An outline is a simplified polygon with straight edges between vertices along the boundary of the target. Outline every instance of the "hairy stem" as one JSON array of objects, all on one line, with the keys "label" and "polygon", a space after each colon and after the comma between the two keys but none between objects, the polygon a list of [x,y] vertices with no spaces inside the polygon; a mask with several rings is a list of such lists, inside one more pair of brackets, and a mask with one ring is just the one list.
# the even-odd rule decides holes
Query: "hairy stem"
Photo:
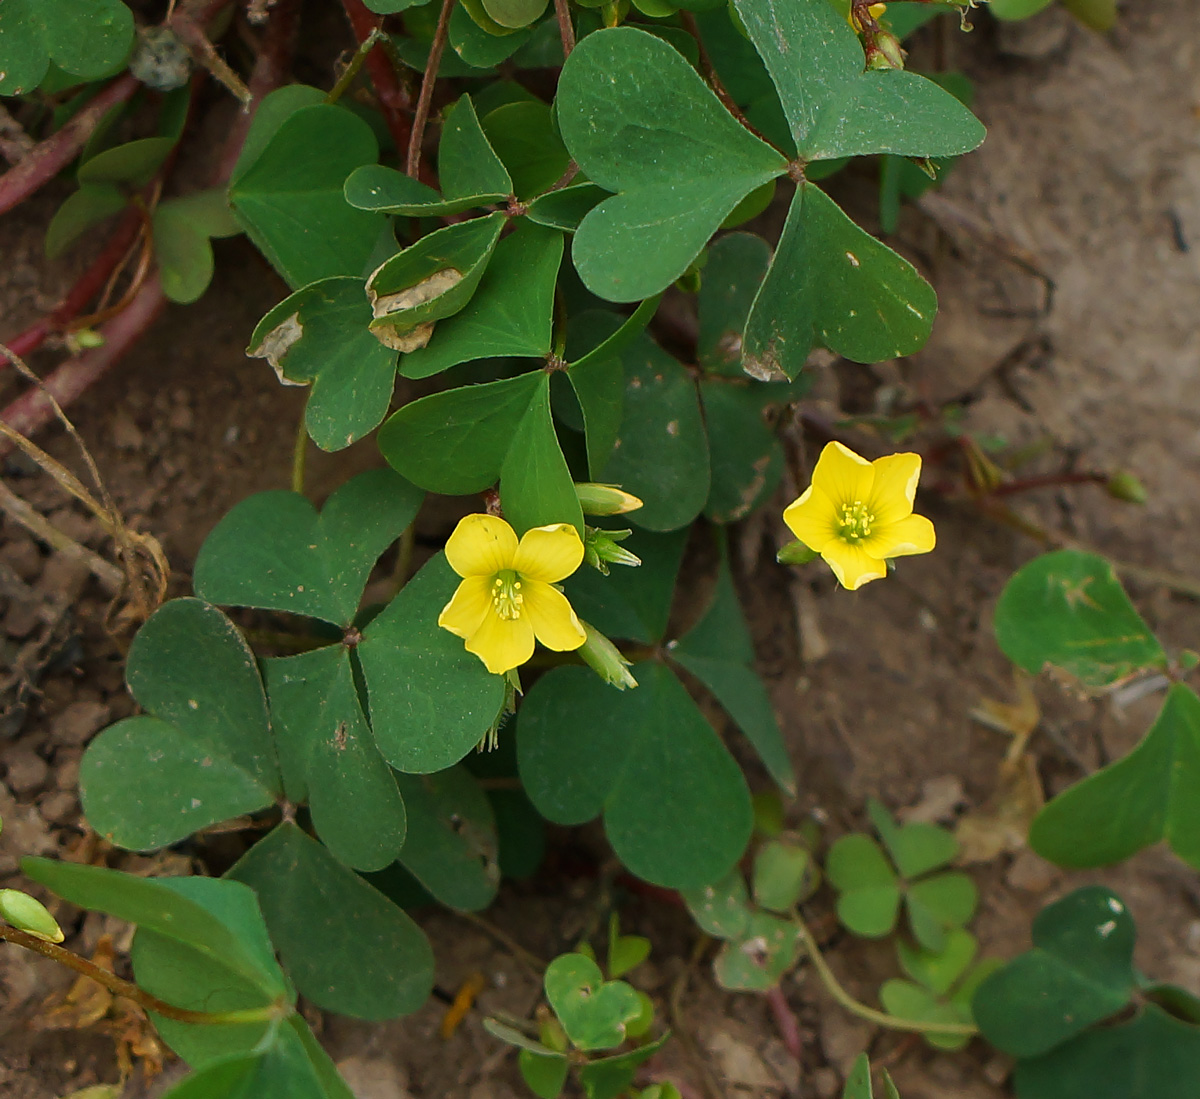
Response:
[{"label": "hairy stem", "polygon": [[370,12],[360,0],[343,0],[343,6],[360,46],[375,34],[381,36],[366,55],[366,65],[371,82],[382,109],[385,120],[398,151],[406,150],[412,134],[409,116],[411,97],[401,83],[386,46],[386,35],[381,34],[383,18]]},{"label": "hairy stem", "polygon": [[564,60],[569,57],[576,43],[575,32],[571,18],[569,6],[569,0],[555,0],[555,11],[562,42]]},{"label": "hairy stem", "polygon": [[431,105],[434,86],[447,38],[449,20],[456,0],[442,0],[442,5],[424,72],[407,152],[406,173],[411,178],[418,178],[422,143]]},{"label": "hairy stem", "polygon": [[767,141],[761,132],[751,124],[742,110],[725,87],[714,65],[701,35],[694,13],[683,9],[679,13],[682,26],[694,39],[697,44],[701,73],[721,102],[737,121],[761,140]]},{"label": "hairy stem", "polygon": [[120,978],[91,961],[57,944],[44,940],[13,927],[0,925],[0,938],[57,962],[97,982],[114,994],[133,1001],[146,1010],[180,1022],[211,1025],[246,1023],[264,1021],[279,1017],[290,1009],[286,1003],[276,1003],[261,1008],[213,1013],[180,1008],[157,998],[133,983]]}]

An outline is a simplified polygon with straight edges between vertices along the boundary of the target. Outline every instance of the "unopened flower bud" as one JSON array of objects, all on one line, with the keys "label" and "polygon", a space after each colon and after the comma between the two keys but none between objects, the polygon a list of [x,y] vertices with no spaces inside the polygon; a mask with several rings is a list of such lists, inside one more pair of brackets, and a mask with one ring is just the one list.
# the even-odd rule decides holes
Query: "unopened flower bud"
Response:
[{"label": "unopened flower bud", "polygon": [[56,920],[39,901],[25,893],[14,889],[0,889],[0,916],[12,926],[38,938],[53,943],[63,942],[64,935]]},{"label": "unopened flower bud", "polygon": [[892,69],[903,70],[905,66],[905,54],[896,36],[887,31],[880,31],[874,37],[868,48],[867,55],[868,69]]},{"label": "unopened flower bud", "polygon": [[777,553],[777,562],[784,565],[804,565],[817,558],[819,554],[811,549],[801,541],[795,540],[782,547]]},{"label": "unopened flower bud", "polygon": [[595,483],[575,483],[575,490],[583,512],[588,515],[607,516],[622,514],[639,509],[643,506],[643,501],[615,485]]},{"label": "unopened flower bud", "polygon": [[584,558],[585,562],[605,575],[609,573],[608,564],[618,564],[628,566],[638,566],[642,563],[640,558],[616,544],[631,536],[632,530],[611,531],[587,526],[584,543]]},{"label": "unopened flower bud", "polygon": [[1146,504],[1148,497],[1145,487],[1135,475],[1126,471],[1119,471],[1111,476],[1106,485],[1107,492],[1114,498],[1123,501],[1138,504]]},{"label": "unopened flower bud", "polygon": [[628,670],[630,663],[607,637],[586,622],[582,622],[586,636],[584,644],[576,651],[588,666],[592,668],[605,682],[621,690],[638,686],[637,681]]}]

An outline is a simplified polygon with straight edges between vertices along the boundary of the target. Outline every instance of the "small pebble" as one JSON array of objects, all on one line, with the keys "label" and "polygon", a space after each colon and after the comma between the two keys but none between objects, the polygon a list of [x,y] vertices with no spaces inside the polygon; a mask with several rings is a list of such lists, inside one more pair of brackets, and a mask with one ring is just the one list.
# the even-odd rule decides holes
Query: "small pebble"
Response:
[{"label": "small pebble", "polygon": [[7,565],[21,580],[28,583],[36,579],[42,571],[43,557],[35,541],[27,536],[18,535],[8,539],[0,548],[0,562]]},{"label": "small pebble", "polygon": [[51,719],[50,726],[52,737],[59,742],[75,746],[82,746],[101,728],[108,722],[111,710],[106,704],[94,701],[78,701],[70,704]]},{"label": "small pebble", "polygon": [[5,752],[1,760],[5,768],[5,784],[17,795],[27,794],[40,789],[45,785],[49,775],[48,764],[27,744],[17,744]]},{"label": "small pebble", "polygon": [[79,805],[74,794],[64,791],[56,791],[45,796],[38,802],[38,809],[43,818],[50,823],[61,825],[72,823],[79,816]]}]

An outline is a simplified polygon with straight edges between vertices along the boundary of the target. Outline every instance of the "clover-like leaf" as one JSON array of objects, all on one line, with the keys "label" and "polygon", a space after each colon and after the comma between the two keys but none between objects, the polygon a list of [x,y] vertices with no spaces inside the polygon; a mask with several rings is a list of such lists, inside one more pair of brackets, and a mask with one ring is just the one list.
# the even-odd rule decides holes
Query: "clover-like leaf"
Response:
[{"label": "clover-like leaf", "polygon": [[737,123],[682,55],[660,38],[632,27],[598,31],[582,40],[564,65],[558,86],[557,111],[564,144],[589,179],[616,194],[585,215],[575,235],[572,258],[586,286],[611,301],[639,301],[660,292],[679,278],[741,198],[786,170],[785,158]]},{"label": "clover-like leaf", "polygon": [[771,263],[771,248],[763,238],[749,233],[740,232],[723,235],[710,247],[697,304],[699,324],[697,347],[698,362],[708,371],[738,378],[745,377],[741,367],[742,334],[754,299]]},{"label": "clover-like leaf", "polygon": [[142,850],[165,846],[213,823],[268,807],[282,790],[274,755],[263,688],[251,651],[233,624],[218,609],[193,598],[166,602],[142,627],[130,648],[125,677],[134,696],[149,713],[112,724],[91,742],[81,764],[80,781],[84,814],[95,830],[121,846]]},{"label": "clover-like leaf", "polygon": [[693,918],[702,931],[714,937],[731,940],[745,937],[752,914],[746,882],[740,870],[735,868],[715,883],[692,889],[685,889],[680,892]]},{"label": "clover-like leaf", "polygon": [[610,916],[607,961],[607,969],[610,979],[618,979],[642,963],[649,955],[651,948],[650,940],[644,936],[620,934],[618,914],[614,911]]},{"label": "clover-like leaf", "polygon": [[527,1049],[520,1049],[518,1056],[518,1063],[523,1079],[532,1092],[540,1099],[557,1099],[566,1084],[570,1068],[570,1061],[566,1054],[551,1052],[543,1055]]},{"label": "clover-like leaf", "polygon": [[240,234],[241,228],[231,214],[222,189],[212,189],[164,200],[155,207],[153,215],[153,242],[164,293],[170,301],[186,304],[199,300],[211,282],[215,265],[211,241]]},{"label": "clover-like leaf", "polygon": [[[528,42],[531,36],[529,31],[524,29],[513,31],[495,24],[493,28],[506,33],[494,33],[492,29],[486,29],[479,24],[464,4],[457,4],[451,14],[448,35],[449,45],[456,55],[466,64],[479,69],[490,69],[508,58]],[[483,11],[479,0],[473,0],[472,6],[490,23],[494,23]]]},{"label": "clover-like leaf", "polygon": [[549,191],[533,199],[527,206],[527,218],[534,223],[572,233],[576,231],[582,221],[598,204],[609,196],[609,192],[591,182],[582,182],[557,190]]},{"label": "clover-like leaf", "polygon": [[544,982],[547,999],[572,1043],[581,1050],[610,1049],[620,1045],[626,1037],[626,1025],[640,1014],[641,1004],[635,990],[625,982],[605,981],[598,965],[584,954],[570,953],[558,956],[547,966]]},{"label": "clover-like leaf", "polygon": [[873,362],[911,354],[920,348],[929,336],[937,309],[936,293],[910,263],[856,225],[818,186],[806,182],[797,188],[773,261],[753,303],[743,338],[743,369],[762,379],[795,378],[813,346],[823,346],[856,362]]},{"label": "clover-like leaf", "polygon": [[935,825],[924,822],[911,822],[898,826],[885,807],[874,797],[867,802],[868,815],[879,834],[900,875],[905,878],[911,879],[949,864],[958,853],[958,842],[950,832]]},{"label": "clover-like leaf", "polygon": [[16,96],[32,91],[46,76],[51,63],[80,80],[94,80],[115,72],[125,60],[133,44],[134,26],[132,11],[120,0],[6,0],[0,16],[0,96]]},{"label": "clover-like leaf", "polygon": [[614,1099],[627,1092],[633,1082],[637,1068],[647,1061],[665,1045],[670,1036],[669,1032],[657,1039],[634,1049],[608,1057],[590,1059],[579,1069],[579,1079],[587,1099]]},{"label": "clover-like leaf", "polygon": [[786,913],[804,897],[806,889],[810,892],[814,873],[811,852],[799,843],[772,840],[762,846],[755,858],[753,869],[753,892],[756,903],[767,910],[778,913]]},{"label": "clover-like leaf", "polygon": [[376,428],[386,415],[395,384],[397,352],[381,343],[369,328],[374,315],[363,290],[363,279],[343,276],[322,280],[300,289],[269,311],[256,326],[247,349],[248,356],[266,359],[284,384],[312,385],[305,413],[305,425],[310,437],[325,451],[341,450]]},{"label": "clover-like leaf", "polygon": [[403,911],[331,856],[323,846],[310,838],[294,822],[284,822],[243,856],[226,875],[255,889],[273,940],[288,973],[299,991],[327,1010],[367,1019],[385,1019],[409,1013],[420,1007],[432,988],[433,954],[423,933]]},{"label": "clover-like leaf", "polygon": [[864,54],[855,32],[827,0],[732,0],[746,30],[771,75],[791,127],[799,155],[803,160],[825,160],[839,157],[886,153],[919,157],[957,155],[976,148],[984,139],[985,129],[959,101],[932,82],[910,72],[895,69],[865,70]]},{"label": "clover-like leaf", "polygon": [[790,385],[756,383],[738,385],[725,379],[702,379],[699,386],[710,453],[711,483],[704,514],[715,523],[727,524],[739,521],[764,504],[779,484],[784,464],[782,446],[775,432],[768,427],[765,418],[770,406],[784,404],[796,398],[806,385],[800,382]]},{"label": "clover-like leaf", "polygon": [[1064,671],[1088,687],[1109,686],[1143,669],[1165,667],[1165,652],[1123,590],[1110,563],[1098,556],[1068,549],[1039,556],[1017,572],[1003,588],[995,613],[995,630],[998,643],[1010,660],[1035,675],[1049,665]]},{"label": "clover-like leaf", "polygon": [[[361,275],[386,224],[379,215],[350,207],[343,196],[344,181],[355,168],[375,161],[379,151],[372,128],[356,114],[337,106],[318,103],[295,110],[274,131],[250,161],[244,152],[230,184],[229,199],[235,215],[253,241],[293,290],[335,275]],[[255,124],[265,126],[274,120],[256,118]]]},{"label": "clover-like leaf", "polygon": [[840,921],[854,933],[869,938],[879,938],[889,933],[894,927],[901,899],[901,886],[894,871],[881,849],[870,837],[860,833],[852,833],[837,840],[828,853],[825,864],[825,872],[829,881],[838,892],[837,910]]},{"label": "clover-like leaf", "polygon": [[514,192],[519,199],[530,199],[546,191],[564,176],[570,164],[570,158],[554,123],[552,109],[541,101],[522,101],[504,104],[487,114],[482,123],[485,134],[512,178]]},{"label": "clover-like leaf", "polygon": [[[548,818],[562,824],[582,824],[603,812],[606,834],[624,863],[633,873],[667,888],[700,887],[727,872],[743,851],[752,827],[750,800],[741,771],[676,678],[659,663],[641,663],[632,670],[639,689],[615,694],[587,668],[556,668],[533,685],[521,709],[518,724],[518,754],[521,776],[533,803]],[[570,715],[587,712],[590,721],[580,724]]]},{"label": "clover-like leaf", "polygon": [[732,990],[764,992],[772,988],[795,964],[800,952],[801,942],[799,929],[793,922],[768,913],[753,912],[742,934],[724,944],[714,962],[714,974],[720,986]]},{"label": "clover-like leaf", "polygon": [[1105,865],[1121,861],[1147,846],[1165,839],[1174,852],[1193,867],[1200,867],[1200,803],[1195,792],[1200,788],[1200,699],[1189,686],[1178,683],[1171,686],[1158,717],[1141,743],[1127,756],[1094,773],[1056,797],[1036,816],[1030,830],[1030,846],[1043,857],[1063,866],[1077,868]]},{"label": "clover-like leaf", "polygon": [[1033,949],[1012,960],[981,984],[973,1000],[974,1014],[985,1037],[1002,1050],[1020,1058],[1038,1057],[1122,1010],[1129,1002],[1138,979],[1132,964],[1136,927],[1123,901],[1102,886],[1081,888],[1042,910],[1032,924]]},{"label": "clover-like leaf", "polygon": [[412,523],[424,495],[390,470],[378,469],[362,473],[346,482],[330,496],[320,514],[301,494],[277,490],[257,494],[236,505],[211,532],[200,551],[194,573],[196,592],[215,603],[279,610],[315,617],[346,628],[356,613],[368,575],[381,553]]}]

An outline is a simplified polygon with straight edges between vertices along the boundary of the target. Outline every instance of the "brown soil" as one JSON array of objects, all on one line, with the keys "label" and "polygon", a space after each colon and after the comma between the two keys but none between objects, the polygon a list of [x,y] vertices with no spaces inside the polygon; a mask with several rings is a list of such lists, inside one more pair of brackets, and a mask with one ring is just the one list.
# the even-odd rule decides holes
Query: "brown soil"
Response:
[{"label": "brown soil", "polygon": [[[1194,146],[1200,101],[1200,10],[1189,0],[1132,6],[1113,35],[1094,37],[1053,11],[1025,26],[949,38],[949,49],[977,83],[977,109],[991,129],[987,145],[952,174],[940,194],[1011,242],[1007,255],[960,228],[945,209],[906,213],[898,242],[929,271],[943,299],[932,345],[910,361],[865,368],[839,363],[821,370],[812,411],[819,416],[907,407],[914,400],[961,405],[970,432],[1049,448],[1027,471],[1130,468],[1147,484],[1146,506],[1120,505],[1092,486],[1040,490],[1011,501],[1024,518],[1147,570],[1191,574],[1200,524],[1200,330],[1194,325],[1200,282],[1200,155]],[[1039,546],[954,496],[926,490],[920,503],[938,524],[939,550],[854,595],[839,591],[818,565],[792,575],[774,565],[775,519],[752,521],[738,533],[738,570],[761,660],[803,786],[791,815],[816,814],[831,836],[861,826],[868,794],[947,822],[995,809],[1007,738],[971,717],[985,699],[1016,702],[1019,687],[989,632],[992,607],[1004,581]],[[127,518],[163,541],[181,594],[199,542],[223,512],[250,492],[287,485],[301,391],[280,388],[269,368],[242,355],[250,327],[284,290],[247,244],[219,245],[217,282],[197,307],[171,308],[122,365],[71,411]],[[721,992],[694,956],[695,932],[685,914],[658,901],[620,896],[622,925],[653,940],[654,955],[634,978],[662,1004],[684,987],[677,1034],[653,1067],[696,1096],[713,1080],[719,1095],[831,1097],[860,1048],[889,1063],[905,1099],[993,1099],[1006,1094],[1008,1063],[979,1044],[951,1056],[860,1024],[836,1008],[804,965],[783,983],[804,1044],[800,1064],[789,1055],[763,999]],[[0,529],[0,603],[4,660],[30,659],[37,686],[0,718],[0,885],[15,884],[19,854],[63,852],[86,841],[74,789],[79,757],[89,735],[132,708],[121,684],[121,654],[101,628],[107,598],[91,579],[7,522]],[[1104,874],[1066,875],[1000,839],[974,870],[983,898],[974,927],[985,953],[1008,956],[1027,946],[1029,919],[1043,904],[1086,880],[1103,880],[1123,894],[1142,928],[1139,964],[1200,993],[1200,889],[1195,875],[1160,850]],[[319,1031],[363,1099],[438,1096],[501,1099],[524,1094],[511,1056],[470,1017],[449,1042],[437,1036],[444,1005],[433,999],[417,1016],[378,1026],[313,1016]],[[55,1031],[36,1024],[41,1002],[68,982],[49,963],[0,950],[0,1096],[45,1099],[116,1076],[112,1038],[99,1029]],[[1084,698],[1039,681],[1041,721],[1030,745],[1047,794],[1128,749],[1143,732],[1161,695]],[[551,870],[505,891],[486,919],[542,958],[569,947],[600,909],[596,883]],[[479,1006],[524,1015],[537,1004],[537,982],[523,963],[480,927],[452,914],[429,914],[422,920],[436,947],[438,987],[452,992],[474,971],[487,979]],[[71,265],[41,263],[39,235],[58,195],[49,194],[0,223],[6,262],[0,281],[7,334],[51,304]],[[1128,578],[1138,604],[1171,649],[1195,643],[1195,606],[1173,583]],[[830,963],[864,1001],[897,969],[890,947],[830,934]],[[74,537],[102,550],[101,532],[45,478],[10,460],[5,481]],[[312,457],[309,484],[316,497],[375,457],[368,445],[349,455]],[[71,930],[84,951],[120,926],[93,915]],[[1038,309],[1042,287],[1013,256],[1029,253],[1056,288],[1050,309]],[[860,214],[870,217],[870,199],[853,178],[840,184]],[[929,486],[953,483],[953,467],[926,472]],[[446,533],[441,516],[422,518],[431,537]],[[49,433],[56,454],[71,450]]]}]

